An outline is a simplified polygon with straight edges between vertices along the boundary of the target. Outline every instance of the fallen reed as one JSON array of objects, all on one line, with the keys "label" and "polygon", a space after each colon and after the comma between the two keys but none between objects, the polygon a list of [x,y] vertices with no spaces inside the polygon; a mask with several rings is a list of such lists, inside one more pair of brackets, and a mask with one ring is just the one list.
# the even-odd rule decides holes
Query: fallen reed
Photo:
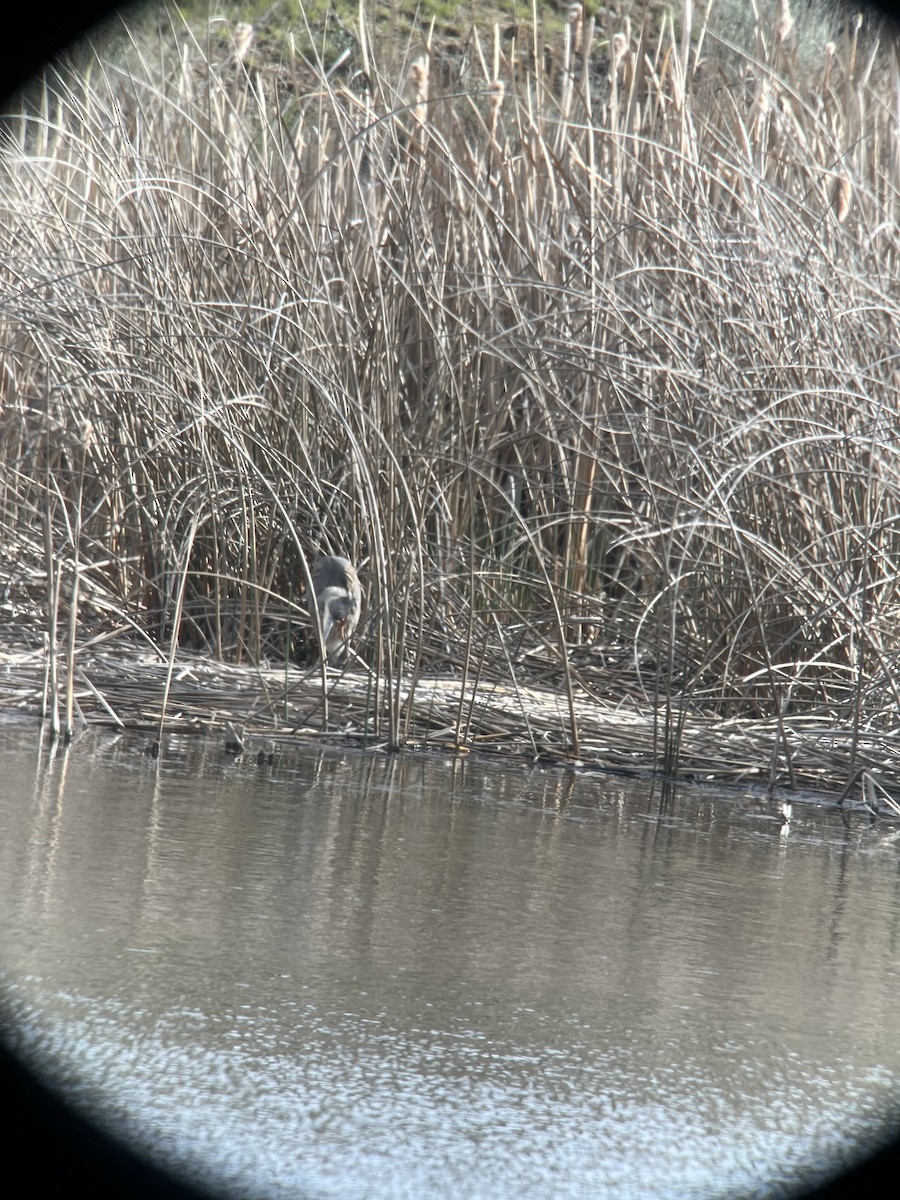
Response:
[{"label": "fallen reed", "polygon": [[340,57],[302,56],[286,33],[277,54],[256,45],[248,25],[199,33],[173,16],[157,38],[138,31],[45,77],[4,120],[0,181],[2,587],[14,611],[52,632],[76,594],[81,637],[119,636],[241,663],[285,662],[297,654],[308,560],[318,552],[347,554],[361,565],[367,600],[357,648],[374,672],[368,719],[373,732],[401,745],[412,718],[403,701],[412,680],[446,674],[460,680],[455,726],[461,743],[472,730],[473,687],[547,685],[559,692],[570,753],[579,753],[579,712],[594,664],[618,663],[636,694],[660,713],[659,765],[675,768],[685,708],[779,722],[792,714],[821,714],[853,738],[896,727],[900,562],[900,233],[899,43],[870,19],[845,21],[827,43],[799,39],[788,3],[764,7],[740,46],[706,8],[643,24],[590,19],[577,4],[556,33],[538,24],[472,29],[451,45],[421,29],[403,46],[378,44],[365,5]]}]

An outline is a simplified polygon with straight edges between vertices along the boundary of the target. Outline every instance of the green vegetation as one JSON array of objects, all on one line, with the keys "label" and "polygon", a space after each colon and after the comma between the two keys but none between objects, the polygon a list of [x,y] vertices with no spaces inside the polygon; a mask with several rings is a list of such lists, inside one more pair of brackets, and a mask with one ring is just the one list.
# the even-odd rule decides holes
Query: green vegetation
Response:
[{"label": "green vegetation", "polygon": [[79,636],[147,637],[246,663],[290,655],[304,609],[305,562],[318,551],[346,553],[360,563],[368,597],[359,651],[390,685],[371,702],[396,706],[401,677],[455,671],[483,681],[548,682],[573,701],[593,663],[615,659],[647,698],[740,717],[816,713],[851,735],[897,726],[900,632],[900,212],[898,47],[872,22],[845,21],[829,45],[797,39],[786,4],[765,7],[740,47],[703,5],[586,18],[578,7],[537,26],[521,4],[515,22],[449,25],[399,24],[409,6],[347,9],[267,9],[252,44],[234,22],[184,23],[174,13],[45,79],[6,121],[0,170],[3,568],[7,613],[44,631],[77,606]]}]

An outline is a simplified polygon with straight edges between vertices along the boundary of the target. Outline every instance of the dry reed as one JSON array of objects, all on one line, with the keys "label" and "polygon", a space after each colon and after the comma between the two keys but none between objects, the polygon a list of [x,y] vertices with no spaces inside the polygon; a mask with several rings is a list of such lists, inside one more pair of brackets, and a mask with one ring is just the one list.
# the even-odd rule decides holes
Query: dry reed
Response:
[{"label": "dry reed", "polygon": [[405,742],[419,679],[456,679],[455,740],[472,740],[476,697],[497,686],[522,691],[540,682],[561,693],[567,753],[577,756],[593,669],[618,660],[655,718],[656,766],[678,768],[686,710],[776,723],[779,771],[789,764],[784,720],[814,717],[847,733],[847,774],[855,774],[862,742],[897,729],[900,610],[900,189],[900,61],[897,42],[874,24],[848,27],[823,49],[801,43],[787,3],[761,14],[749,49],[741,50],[687,4],[679,22],[605,27],[574,6],[556,39],[537,26],[475,31],[453,55],[424,36],[384,69],[363,8],[355,52],[336,63],[262,57],[246,25],[221,50],[182,25],[47,75],[4,122],[0,175],[3,567],[6,604],[55,638],[56,610],[77,598],[81,633],[196,649],[233,664],[289,661],[305,611],[306,560],[320,552],[347,554],[360,564],[368,595],[358,650],[373,670],[363,725],[392,746]]}]

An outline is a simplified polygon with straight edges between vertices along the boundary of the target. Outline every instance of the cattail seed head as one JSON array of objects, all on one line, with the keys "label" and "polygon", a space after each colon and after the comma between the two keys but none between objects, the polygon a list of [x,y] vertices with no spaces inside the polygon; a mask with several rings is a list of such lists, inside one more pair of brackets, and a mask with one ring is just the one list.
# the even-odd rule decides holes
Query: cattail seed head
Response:
[{"label": "cattail seed head", "polygon": [[496,137],[500,111],[505,95],[505,84],[500,80],[495,80],[488,84],[487,90],[489,105],[489,118],[490,136],[492,140]]},{"label": "cattail seed head", "polygon": [[252,24],[242,22],[236,25],[233,36],[234,52],[236,62],[243,63],[252,43],[254,35],[254,28]]},{"label": "cattail seed head", "polygon": [[778,4],[775,27],[776,36],[779,42],[783,43],[787,40],[794,28],[795,21],[790,8],[790,4],[789,0],[778,0]]},{"label": "cattail seed head", "polygon": [[571,28],[572,44],[572,49],[575,54],[580,53],[582,43],[584,20],[584,9],[581,3],[577,1],[570,4],[567,10],[567,22]]},{"label": "cattail seed head", "polygon": [[838,222],[843,223],[848,216],[853,194],[852,184],[847,174],[841,174],[835,182],[832,198],[832,204]]},{"label": "cattail seed head", "polygon": [[408,78],[409,88],[414,105],[413,110],[413,117],[420,125],[424,125],[427,117],[427,105],[429,86],[429,61],[424,55],[413,61],[409,69]]},{"label": "cattail seed head", "polygon": [[625,33],[620,32],[616,32],[611,39],[612,67],[614,72],[618,71],[619,67],[627,56],[629,50],[628,39]]},{"label": "cattail seed head", "polygon": [[409,69],[409,82],[413,99],[418,103],[426,101],[428,97],[429,64],[427,59],[423,56],[413,61]]}]

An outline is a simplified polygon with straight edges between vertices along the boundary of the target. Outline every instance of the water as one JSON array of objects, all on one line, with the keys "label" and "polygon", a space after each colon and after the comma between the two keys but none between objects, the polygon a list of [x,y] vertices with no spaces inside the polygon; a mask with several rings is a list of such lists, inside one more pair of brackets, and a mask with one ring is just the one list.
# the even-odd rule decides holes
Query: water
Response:
[{"label": "water", "polygon": [[888,827],[844,826],[832,806],[798,803],[787,835],[764,800],[690,790],[663,807],[647,786],[610,777],[482,761],[306,749],[262,767],[249,757],[235,761],[201,738],[176,741],[162,763],[151,760],[137,739],[90,734],[67,751],[42,749],[35,725],[0,724],[4,771],[0,800],[0,988],[11,1042],[83,1106],[133,1144],[190,1177],[234,1195],[295,1198],[532,1198],[784,1196],[875,1146],[900,1099],[900,1041],[895,1020],[900,916],[899,846]]}]

